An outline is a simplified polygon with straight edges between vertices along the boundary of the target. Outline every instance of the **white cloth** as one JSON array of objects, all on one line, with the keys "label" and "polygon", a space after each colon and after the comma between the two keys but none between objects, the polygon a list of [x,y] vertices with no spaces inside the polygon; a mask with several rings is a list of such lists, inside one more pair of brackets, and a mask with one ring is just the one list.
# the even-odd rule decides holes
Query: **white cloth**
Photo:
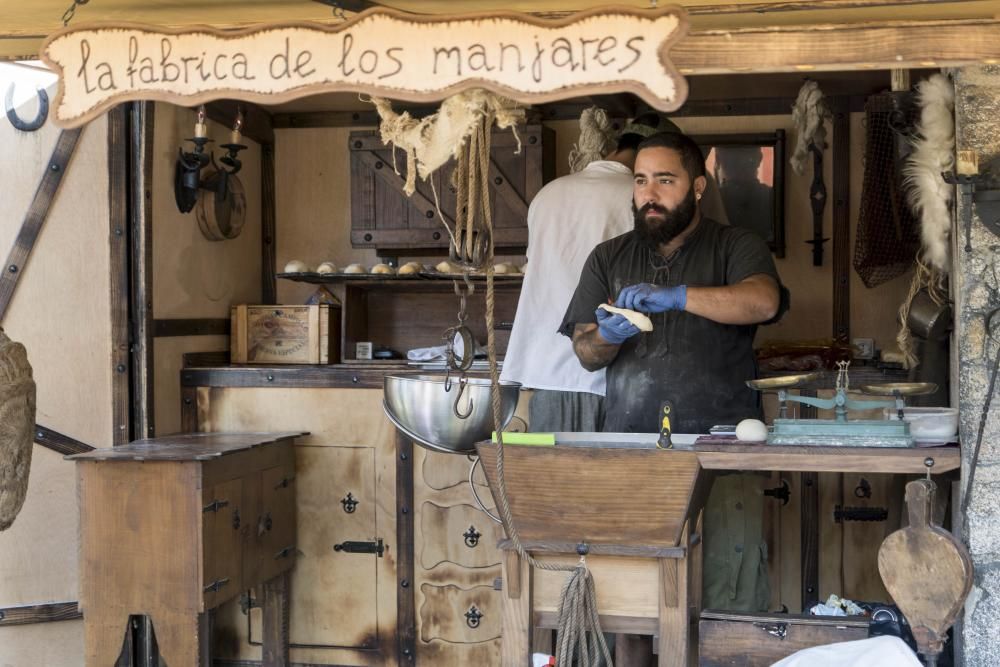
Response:
[{"label": "white cloth", "polygon": [[526,388],[594,393],[603,396],[605,392],[605,371],[587,372],[580,364],[573,351],[570,338],[559,333],[558,328],[579,281],[583,266],[591,251],[601,242],[633,229],[631,206],[633,176],[630,169],[618,162],[601,160],[590,163],[582,171],[556,179],[542,188],[530,204],[528,215],[528,262],[504,364],[501,380],[520,382]]},{"label": "white cloth", "polygon": [[801,650],[773,664],[773,667],[922,667],[922,663],[905,643],[900,638],[889,636],[883,636],[861,640],[817,646]]}]

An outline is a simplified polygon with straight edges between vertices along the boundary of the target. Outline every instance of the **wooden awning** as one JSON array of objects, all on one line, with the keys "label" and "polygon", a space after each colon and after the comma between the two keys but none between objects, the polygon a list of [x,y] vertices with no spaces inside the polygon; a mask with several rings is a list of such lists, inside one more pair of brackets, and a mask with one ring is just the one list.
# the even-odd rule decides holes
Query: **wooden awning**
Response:
[{"label": "wooden awning", "polygon": [[[679,1],[689,14],[690,32],[674,50],[673,60],[682,73],[690,75],[745,71],[773,72],[951,66],[1000,62],[1000,9],[1000,0],[779,0],[775,1],[731,0],[725,3],[705,1]],[[199,25],[227,29],[280,21],[312,21],[330,24],[340,21],[331,6],[311,0],[93,0],[76,8],[73,22],[132,21],[176,28]],[[389,0],[383,1],[343,0],[342,7],[360,9],[372,6],[386,6],[422,14],[458,14],[505,9],[550,17],[564,16],[575,11],[605,5],[649,8],[650,1],[623,0],[600,2],[589,0]],[[6,3],[0,34],[0,59],[35,58],[43,38],[62,27],[62,17],[72,0],[34,0],[30,2]]]}]

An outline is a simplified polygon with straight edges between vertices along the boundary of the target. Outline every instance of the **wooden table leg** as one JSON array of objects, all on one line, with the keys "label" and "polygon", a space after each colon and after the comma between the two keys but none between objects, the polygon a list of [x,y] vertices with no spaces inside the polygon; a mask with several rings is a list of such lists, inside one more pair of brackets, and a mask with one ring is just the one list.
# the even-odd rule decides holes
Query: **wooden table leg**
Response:
[{"label": "wooden table leg", "polygon": [[503,667],[523,667],[530,664],[530,652],[532,644],[532,574],[531,567],[526,559],[520,558],[516,551],[508,550],[503,552],[502,565],[503,586],[502,599],[502,616],[501,659]]},{"label": "wooden table leg", "polygon": [[[687,555],[683,559],[659,558],[660,570],[658,667],[687,667],[688,659],[688,649],[689,617],[688,608],[690,595],[688,577],[689,562]],[[686,524],[683,531],[682,546],[690,552],[689,528]]]},{"label": "wooden table leg", "polygon": [[262,667],[289,667],[289,619],[290,607],[289,603],[290,575],[287,571],[264,583],[264,598],[262,609]]}]

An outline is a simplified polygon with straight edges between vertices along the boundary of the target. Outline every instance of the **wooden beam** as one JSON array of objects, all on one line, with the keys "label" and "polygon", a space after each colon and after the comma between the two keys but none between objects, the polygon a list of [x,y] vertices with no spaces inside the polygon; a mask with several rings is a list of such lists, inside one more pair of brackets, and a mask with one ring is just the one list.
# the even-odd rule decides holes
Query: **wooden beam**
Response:
[{"label": "wooden beam", "polygon": [[69,162],[75,150],[82,128],[61,131],[51,157],[45,167],[45,171],[14,243],[0,274],[0,321],[2,321],[31,252],[55,198]]},{"label": "wooden beam", "polygon": [[276,181],[275,148],[274,143],[263,143],[261,147],[261,298],[261,304],[277,304],[276,283]]},{"label": "wooden beam", "polygon": [[977,19],[973,20],[843,24],[700,31],[692,32],[670,48],[668,57],[683,75],[715,74],[735,72],[799,72],[821,70],[881,69],[958,66],[974,64],[992,64],[1000,62],[1000,19]]},{"label": "wooden beam", "polygon": [[0,627],[11,625],[22,625],[79,619],[83,616],[79,608],[78,602],[61,602],[0,608]]},{"label": "wooden beam", "polygon": [[233,126],[237,113],[237,106],[243,106],[244,121],[241,131],[244,137],[248,138],[260,144],[274,144],[273,124],[271,114],[259,106],[248,102],[229,100],[218,100],[206,104],[206,110],[208,118],[228,128]]},{"label": "wooden beam", "polygon": [[35,443],[64,455],[70,455],[94,451],[95,447],[77,440],[39,424],[35,424],[34,441]]},{"label": "wooden beam", "polygon": [[227,318],[192,318],[188,319],[153,319],[153,337],[174,337],[216,335],[230,335],[231,320]]},{"label": "wooden beam", "polygon": [[833,97],[830,101],[833,114],[832,161],[832,195],[833,229],[832,236],[833,250],[832,254],[833,276],[833,337],[840,342],[847,343],[850,339],[850,293],[851,245],[849,201],[850,201],[850,124],[847,100]]},{"label": "wooden beam", "polygon": [[139,102],[132,105],[130,122],[131,224],[129,229],[131,249],[131,300],[130,313],[132,324],[131,340],[132,362],[132,433],[138,437],[151,437],[155,434],[153,341],[152,210],[152,189],[154,129],[154,104],[150,102]]},{"label": "wooden beam", "polygon": [[112,352],[110,361],[112,372],[112,445],[125,444],[131,440],[130,377],[131,354],[129,343],[129,299],[130,295],[129,272],[128,214],[129,210],[129,159],[128,104],[121,104],[108,112],[107,140],[108,180],[110,268],[110,297]]},{"label": "wooden beam", "polygon": [[416,664],[416,618],[414,580],[415,575],[414,518],[414,478],[413,443],[397,431],[395,435],[396,459],[397,541],[398,547],[396,552],[397,592],[397,625],[396,629],[398,665],[402,667]]}]

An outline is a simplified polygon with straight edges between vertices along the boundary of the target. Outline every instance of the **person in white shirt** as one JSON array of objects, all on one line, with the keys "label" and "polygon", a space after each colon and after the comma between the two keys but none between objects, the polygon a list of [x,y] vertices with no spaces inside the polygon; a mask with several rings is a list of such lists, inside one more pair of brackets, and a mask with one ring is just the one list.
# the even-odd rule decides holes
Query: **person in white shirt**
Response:
[{"label": "person in white shirt", "polygon": [[[604,241],[630,231],[635,223],[631,207],[633,183],[632,171],[638,145],[646,137],[658,132],[681,130],[667,118],[655,113],[646,113],[626,124],[613,151],[602,160],[593,161],[580,171],[557,179],[544,186],[531,202],[528,213],[528,263],[501,375],[502,380],[520,382],[524,388],[534,389],[529,414],[530,430],[538,432],[576,431],[602,431],[605,371],[589,372],[582,367],[573,351],[571,341],[559,332],[562,316],[575,290],[585,261],[595,246]],[[709,206],[718,200],[716,188],[716,198],[704,197]]]}]

